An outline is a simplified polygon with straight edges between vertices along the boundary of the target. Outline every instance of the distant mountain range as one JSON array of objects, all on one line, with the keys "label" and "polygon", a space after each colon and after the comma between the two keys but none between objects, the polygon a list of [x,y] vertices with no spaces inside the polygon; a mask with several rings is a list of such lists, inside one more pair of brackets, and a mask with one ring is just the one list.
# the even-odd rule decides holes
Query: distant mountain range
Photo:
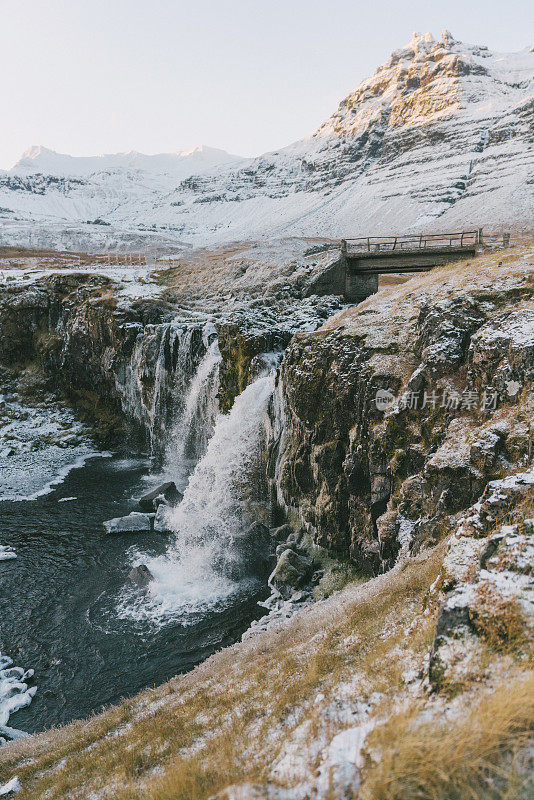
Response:
[{"label": "distant mountain range", "polygon": [[334,237],[476,226],[534,228],[534,48],[511,54],[496,54],[485,47],[462,44],[445,31],[441,39],[415,33],[407,46],[392,53],[389,59],[342,101],[337,111],[310,137],[254,159],[244,159],[213,148],[199,147],[190,151],[149,156],[134,152],[92,157],[71,157],[33,146],[11,170],[0,172],[0,236],[3,243],[104,249],[180,242],[198,244],[267,236],[305,235]]},{"label": "distant mountain range", "polygon": [[42,174],[65,177],[78,176],[88,177],[99,172],[121,170],[140,170],[181,179],[195,173],[201,174],[225,166],[238,167],[245,159],[241,157],[230,155],[226,151],[201,145],[187,151],[149,155],[133,151],[122,153],[85,157],[75,157],[59,153],[41,146],[31,146],[8,173],[16,175]]}]

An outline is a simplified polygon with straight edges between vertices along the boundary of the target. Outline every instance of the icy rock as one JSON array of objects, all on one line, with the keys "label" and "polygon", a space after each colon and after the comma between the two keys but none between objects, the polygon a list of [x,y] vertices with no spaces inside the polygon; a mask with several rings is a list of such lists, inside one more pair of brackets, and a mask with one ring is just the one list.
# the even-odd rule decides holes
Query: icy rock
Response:
[{"label": "icy rock", "polygon": [[165,504],[160,504],[156,512],[154,520],[154,531],[158,533],[170,533],[170,529],[167,520],[167,508]]},{"label": "icy rock", "polygon": [[375,725],[371,719],[358,726],[346,729],[337,734],[330,743],[326,752],[326,757],[319,768],[318,782],[319,796],[326,798],[332,791],[332,796],[339,797],[354,797],[360,786],[360,772],[364,763],[363,752],[366,737]]},{"label": "icy rock", "polygon": [[308,559],[298,554],[293,550],[286,548],[279,558],[278,562],[269,579],[269,585],[283,597],[288,600],[294,590],[300,588],[304,583],[311,572],[312,562]]},{"label": "icy rock", "polygon": [[11,727],[6,725],[0,725],[0,735],[7,741],[16,741],[24,738],[28,738],[29,734],[25,732]]},{"label": "icy rock", "polygon": [[142,564],[133,568],[130,572],[128,578],[140,588],[146,588],[150,583],[154,579],[152,574],[146,565]]},{"label": "icy rock", "polygon": [[0,786],[0,796],[6,796],[10,794],[14,794],[19,793],[22,789],[19,779],[16,776],[10,780],[6,783]]},{"label": "icy rock", "polygon": [[160,485],[153,490],[142,496],[139,501],[139,506],[143,511],[148,512],[157,511],[158,506],[164,501],[171,505],[176,505],[183,499],[183,495],[178,490],[174,481],[169,481]]},{"label": "icy rock", "polygon": [[111,534],[146,532],[150,532],[152,528],[150,515],[137,512],[131,512],[128,516],[114,518],[103,523],[106,533]]},{"label": "icy rock", "polygon": [[14,551],[12,547],[5,545],[0,545],[0,562],[3,561],[15,559],[17,558],[16,552]]},{"label": "icy rock", "polygon": [[291,595],[290,600],[293,603],[300,603],[304,602],[310,598],[310,594],[304,590],[300,590],[295,592]]}]

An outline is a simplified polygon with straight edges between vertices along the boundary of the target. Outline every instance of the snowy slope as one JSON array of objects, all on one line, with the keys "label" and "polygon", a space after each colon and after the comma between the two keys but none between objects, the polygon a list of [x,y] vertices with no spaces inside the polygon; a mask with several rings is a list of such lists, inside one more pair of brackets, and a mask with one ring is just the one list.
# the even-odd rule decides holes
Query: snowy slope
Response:
[{"label": "snowy slope", "polygon": [[186,153],[147,156],[131,153],[85,158],[63,156],[41,148],[31,148],[12,170],[0,174],[0,218],[4,242],[25,240],[31,219],[34,245],[44,236],[54,238],[69,228],[69,237],[92,237],[91,229],[81,223],[98,220],[100,227],[94,233],[98,247],[132,245],[146,237],[199,243],[271,235],[301,235],[346,236],[477,225],[531,228],[534,217],[534,51],[528,49],[516,54],[496,54],[484,47],[462,44],[446,32],[438,42],[429,34],[415,34],[409,44],[395,53],[339,105],[338,109],[313,135],[284,149],[245,161],[208,147]]}]

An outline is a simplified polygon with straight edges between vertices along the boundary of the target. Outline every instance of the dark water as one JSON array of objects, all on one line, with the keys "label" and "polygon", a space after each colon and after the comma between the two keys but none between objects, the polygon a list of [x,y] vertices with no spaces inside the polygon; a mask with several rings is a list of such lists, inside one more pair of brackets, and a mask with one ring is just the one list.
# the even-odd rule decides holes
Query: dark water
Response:
[{"label": "dark water", "polygon": [[[178,673],[187,671],[218,649],[237,640],[253,619],[262,615],[256,601],[266,596],[264,576],[254,576],[242,593],[236,595],[223,607],[190,617],[187,625],[175,621],[159,629],[148,622],[141,623],[118,618],[117,601],[128,582],[129,552],[133,545],[151,555],[164,554],[169,539],[157,534],[108,536],[103,532],[102,521],[135,509],[131,497],[142,493],[147,464],[113,457],[92,459],[83,467],[73,471],[55,492],[31,502],[0,502],[1,543],[15,547],[18,559],[0,563],[0,651],[12,657],[17,665],[34,669],[38,691],[30,706],[13,715],[9,724],[31,733],[85,716],[151,685],[157,685]],[[74,501],[58,502],[58,498],[76,496]]]}]

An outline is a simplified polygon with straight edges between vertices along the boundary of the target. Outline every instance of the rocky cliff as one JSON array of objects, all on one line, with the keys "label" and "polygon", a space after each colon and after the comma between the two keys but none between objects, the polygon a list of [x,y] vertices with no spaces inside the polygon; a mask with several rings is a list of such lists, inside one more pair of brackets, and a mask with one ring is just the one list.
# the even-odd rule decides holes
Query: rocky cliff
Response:
[{"label": "rocky cliff", "polygon": [[458,514],[478,500],[488,482],[527,465],[532,455],[534,352],[533,257],[530,249],[514,257],[476,259],[476,277],[470,264],[454,265],[438,270],[337,314],[317,331],[296,335],[284,356],[280,374],[278,413],[283,420],[273,477],[279,501],[297,525],[301,522],[312,532],[315,542],[352,560],[372,574],[391,567],[401,550],[404,556],[436,543],[453,529]]},{"label": "rocky cliff", "polygon": [[80,265],[56,258],[50,270],[49,254],[29,253],[16,260],[8,258],[0,262],[5,271],[0,278],[0,376],[5,385],[21,380],[21,374],[41,372],[41,382],[35,385],[37,396],[44,386],[58,389],[76,408],[97,424],[98,434],[110,441],[127,430],[141,434],[155,454],[161,451],[184,402],[189,383],[212,340],[217,339],[220,353],[218,405],[225,412],[262,366],[257,357],[267,353],[281,353],[297,329],[314,329],[342,305],[339,297],[308,296],[330,260],[328,249],[317,256],[306,241],[281,246],[277,256],[254,260],[254,248],[247,244],[238,260],[235,246],[230,253],[195,254],[193,265],[169,262],[169,268],[157,274],[149,292],[145,292],[148,278],[138,274],[126,290],[115,270],[95,267],[86,256],[88,272]]}]

